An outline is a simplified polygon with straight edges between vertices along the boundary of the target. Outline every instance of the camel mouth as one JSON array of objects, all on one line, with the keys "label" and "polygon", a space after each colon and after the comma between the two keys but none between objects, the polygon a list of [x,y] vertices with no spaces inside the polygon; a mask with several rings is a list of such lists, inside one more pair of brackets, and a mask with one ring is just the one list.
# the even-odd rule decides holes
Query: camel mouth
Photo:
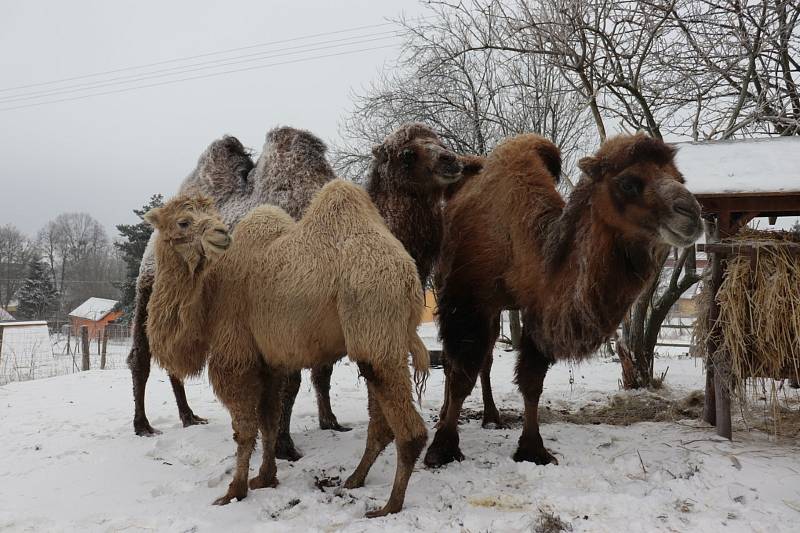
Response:
[{"label": "camel mouth", "polygon": [[436,179],[440,184],[445,186],[450,185],[459,181],[462,177],[460,170],[455,173],[451,174],[437,174]]},{"label": "camel mouth", "polygon": [[230,235],[226,232],[221,230],[212,230],[205,235],[203,241],[203,247],[206,252],[209,253],[218,255],[226,251],[230,246],[232,242]]},{"label": "camel mouth", "polygon": [[[684,228],[678,229],[673,225],[665,224],[659,227],[659,234],[662,240],[672,246],[680,248],[685,248],[692,245],[700,236],[702,230],[700,226],[695,224],[693,228],[685,228],[686,224],[683,223]],[[681,231],[684,229],[689,230],[685,232]]]}]

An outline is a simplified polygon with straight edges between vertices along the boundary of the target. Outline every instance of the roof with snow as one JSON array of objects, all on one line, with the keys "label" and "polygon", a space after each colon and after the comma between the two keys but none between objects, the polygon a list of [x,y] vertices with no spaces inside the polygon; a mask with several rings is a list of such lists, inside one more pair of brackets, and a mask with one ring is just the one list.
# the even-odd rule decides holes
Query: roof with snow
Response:
[{"label": "roof with snow", "polygon": [[47,326],[47,321],[41,320],[36,320],[32,321],[18,321],[4,322],[0,323],[0,328],[24,327],[41,326]]},{"label": "roof with snow", "polygon": [[724,195],[757,193],[800,193],[800,136],[718,141],[676,143],[678,150],[676,160],[678,167],[686,178],[689,190],[696,195]]},{"label": "roof with snow", "polygon": [[93,321],[97,321],[101,320],[112,311],[114,307],[118,302],[115,300],[93,297],[91,297],[71,312],[69,314],[70,317],[87,319]]},{"label": "roof with snow", "polygon": [[11,321],[15,320],[13,316],[7,311],[1,307],[0,308],[0,322],[7,321]]}]

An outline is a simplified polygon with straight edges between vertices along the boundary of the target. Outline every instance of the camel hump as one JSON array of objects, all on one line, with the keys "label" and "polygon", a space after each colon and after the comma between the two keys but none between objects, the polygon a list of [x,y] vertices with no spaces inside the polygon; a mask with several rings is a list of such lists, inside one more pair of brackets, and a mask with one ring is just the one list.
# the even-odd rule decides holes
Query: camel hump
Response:
[{"label": "camel hump", "polygon": [[327,151],[327,147],[321,139],[309,131],[287,126],[280,126],[272,129],[267,132],[265,140],[265,149],[270,148],[280,152],[291,152],[299,150],[307,154],[314,154],[319,157],[324,157]]},{"label": "camel hump", "polygon": [[[520,172],[530,175],[543,176],[550,184],[559,182],[561,171],[561,156],[559,148],[550,140],[536,134],[528,133],[512,137],[499,144],[488,157],[485,168],[489,169],[495,167],[502,173],[510,171]],[[538,172],[539,168],[545,172]]]},{"label": "camel hump", "polygon": [[340,179],[336,179],[329,182],[318,191],[313,198],[302,220],[304,224],[322,224],[332,227],[350,227],[354,229],[364,225],[364,220],[371,219],[378,221],[382,220],[366,191],[358,185]]},{"label": "camel hump", "polygon": [[222,199],[232,194],[239,193],[244,190],[250,172],[254,165],[249,152],[235,136],[226,135],[210,144],[199,158],[195,169],[184,181],[180,188],[180,192],[200,191],[218,200]]},{"label": "camel hump", "polygon": [[251,210],[235,227],[233,235],[233,242],[239,246],[244,245],[248,248],[250,244],[257,244],[261,247],[291,230],[295,223],[291,216],[278,206],[262,205]]}]

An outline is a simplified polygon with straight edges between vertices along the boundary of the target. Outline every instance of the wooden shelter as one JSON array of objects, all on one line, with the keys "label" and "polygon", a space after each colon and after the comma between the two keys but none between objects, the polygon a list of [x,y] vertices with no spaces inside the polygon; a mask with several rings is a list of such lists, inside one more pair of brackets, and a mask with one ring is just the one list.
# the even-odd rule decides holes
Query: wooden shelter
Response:
[{"label": "wooden shelter", "polygon": [[92,297],[88,299],[75,309],[69,313],[72,335],[79,336],[81,326],[88,326],[89,338],[101,338],[107,324],[112,321],[117,319],[122,315],[122,311],[113,311],[118,301],[109,299]]},{"label": "wooden shelter", "polygon": [[[720,312],[716,302],[716,295],[722,281],[726,258],[736,254],[754,257],[754,248],[741,241],[735,245],[719,243],[720,240],[733,235],[755,218],[764,217],[773,225],[779,217],[800,216],[800,137],[778,137],[729,141],[678,144],[677,164],[687,178],[687,184],[700,203],[707,223],[706,245],[698,245],[698,250],[710,255],[710,288],[712,300],[709,318],[712,324]],[[720,436],[731,438],[730,384],[722,376],[725,372],[715,372],[713,366],[707,364],[704,419],[716,427]],[[718,348],[712,334],[707,347],[709,361]]]}]

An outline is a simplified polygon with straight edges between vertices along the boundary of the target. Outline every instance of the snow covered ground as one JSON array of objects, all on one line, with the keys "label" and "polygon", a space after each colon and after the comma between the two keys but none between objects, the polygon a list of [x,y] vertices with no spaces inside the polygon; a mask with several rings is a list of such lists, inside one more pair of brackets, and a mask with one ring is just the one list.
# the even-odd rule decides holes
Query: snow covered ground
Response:
[{"label": "snow covered ground", "polygon": [[[561,463],[544,467],[511,461],[520,429],[483,430],[477,420],[461,426],[462,450],[468,458],[439,470],[417,469],[411,480],[403,513],[371,521],[362,517],[365,511],[386,501],[393,476],[395,451],[392,446],[378,459],[363,489],[318,488],[316,479],[345,478],[355,467],[362,451],[367,427],[366,389],[353,364],[341,363],[336,366],[332,391],[334,409],[341,423],[354,426],[353,432],[341,433],[318,430],[314,394],[305,378],[295,411],[293,434],[305,457],[295,464],[278,461],[279,488],[251,491],[247,499],[221,508],[210,502],[226,490],[234,460],[229,416],[203,379],[186,385],[190,403],[197,413],[210,419],[209,425],[181,428],[166,375],[155,368],[149,383],[147,404],[150,421],[164,433],[152,438],[136,437],[131,428],[132,402],[130,375],[125,369],[88,372],[0,386],[0,531],[437,531],[534,531],[543,514],[554,513],[575,531],[797,531],[800,520],[800,454],[796,443],[772,439],[759,432],[737,432],[733,443],[726,442],[696,421],[640,423],[628,427],[553,423],[541,427],[546,443]],[[542,403],[552,409],[572,409],[605,401],[618,390],[619,364],[598,360],[573,369],[560,363],[548,375]],[[657,373],[669,366],[667,395],[681,396],[702,386],[701,368],[694,359],[672,357],[657,360]],[[521,409],[521,400],[511,380],[515,355],[497,350],[492,377],[500,409]],[[442,397],[442,370],[433,370],[422,411],[431,428]],[[478,388],[466,407],[481,410]],[[261,455],[257,449],[250,466],[257,470]]]}]

